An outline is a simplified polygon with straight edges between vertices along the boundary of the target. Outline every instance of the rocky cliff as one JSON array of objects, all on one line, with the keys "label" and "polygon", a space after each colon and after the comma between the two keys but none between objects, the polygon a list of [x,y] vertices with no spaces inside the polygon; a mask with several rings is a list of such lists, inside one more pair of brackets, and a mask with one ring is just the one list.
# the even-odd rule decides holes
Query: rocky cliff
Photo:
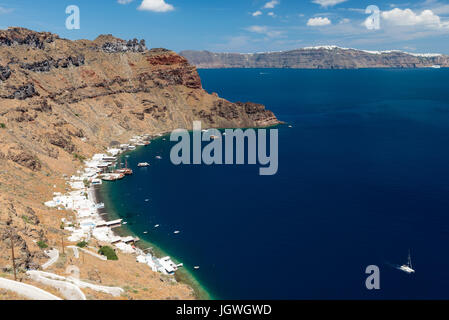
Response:
[{"label": "rocky cliff", "polygon": [[334,46],[324,46],[322,47],[314,47],[282,52],[259,53],[251,54],[227,53],[215,53],[207,51],[182,51],[180,54],[189,60],[188,61],[199,68],[290,68],[313,69],[348,69],[371,68],[427,68],[437,65],[443,67],[449,67],[449,56],[434,54],[414,54],[398,51],[387,51],[379,52],[342,48]]},{"label": "rocky cliff", "polygon": [[[71,217],[70,213],[47,209],[42,203],[52,198],[53,191],[64,192],[68,189],[64,177],[74,173],[82,167],[82,160],[96,152],[104,151],[112,141],[128,141],[133,135],[163,133],[179,128],[191,128],[193,120],[201,120],[204,127],[259,127],[278,124],[276,117],[261,105],[250,103],[232,103],[204,91],[196,68],[188,63],[185,58],[165,49],[147,49],[144,41],[133,40],[127,41],[108,35],[99,36],[95,41],[84,40],[72,41],[60,38],[55,34],[31,31],[21,28],[11,28],[0,32],[0,273],[11,275],[10,239],[13,239],[19,270],[38,268],[47,257],[38,244],[58,247],[63,236],[59,227],[62,217]],[[130,290],[130,298],[188,298],[190,290],[156,279],[155,286],[162,289],[157,292],[150,290],[138,297]],[[102,279],[110,279],[118,285],[124,285],[133,281],[129,276],[135,273],[146,279],[151,278],[141,272],[151,272],[147,267],[143,271],[130,260],[126,279],[122,270],[115,270],[113,265],[103,268]],[[92,262],[88,274],[95,275],[101,267]]]}]

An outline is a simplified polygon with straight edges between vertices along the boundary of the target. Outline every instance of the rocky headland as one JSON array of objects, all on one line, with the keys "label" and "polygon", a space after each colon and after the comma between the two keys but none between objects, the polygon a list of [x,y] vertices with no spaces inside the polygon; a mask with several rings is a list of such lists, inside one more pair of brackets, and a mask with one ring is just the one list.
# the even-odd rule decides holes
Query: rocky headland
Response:
[{"label": "rocky headland", "polygon": [[[0,32],[0,272],[3,277],[12,278],[11,237],[13,240],[20,280],[30,282],[23,271],[31,269],[39,269],[49,257],[43,251],[43,245],[61,249],[61,242],[65,235],[60,226],[62,218],[73,218],[73,212],[50,209],[43,205],[55,192],[68,192],[67,178],[83,168],[83,161],[95,153],[104,152],[110,145],[127,140],[136,135],[166,133],[178,128],[191,129],[194,120],[201,120],[204,127],[212,128],[231,127],[264,127],[279,123],[274,114],[261,105],[253,103],[233,103],[205,91],[195,67],[188,63],[187,59],[167,49],[147,49],[145,41],[136,39],[127,41],[103,34],[93,41],[85,40],[69,41],[49,32],[36,32],[21,28],[10,28]],[[81,267],[83,280],[128,288],[122,299],[193,299],[192,290],[183,284],[173,284],[143,265],[136,263],[135,258],[120,253],[119,262],[107,261],[103,262],[87,257]],[[53,272],[62,273],[72,257],[67,255],[55,265]],[[91,292],[88,298],[97,299],[110,297]]]}]

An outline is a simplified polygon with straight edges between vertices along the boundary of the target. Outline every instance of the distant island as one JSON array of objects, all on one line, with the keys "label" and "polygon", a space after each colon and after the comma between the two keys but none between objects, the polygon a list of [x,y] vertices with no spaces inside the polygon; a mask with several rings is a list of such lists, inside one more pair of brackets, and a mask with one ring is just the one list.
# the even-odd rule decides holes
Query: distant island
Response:
[{"label": "distant island", "polygon": [[316,47],[309,47],[287,51],[243,54],[239,53],[217,53],[206,51],[183,51],[179,53],[190,61],[189,62],[199,68],[209,69],[212,68],[286,68],[309,69],[349,69],[372,68],[432,68],[449,67],[449,56],[441,54],[427,53],[422,54],[405,52],[396,50],[384,51],[371,51],[348,48],[343,48],[335,46],[318,46]]}]

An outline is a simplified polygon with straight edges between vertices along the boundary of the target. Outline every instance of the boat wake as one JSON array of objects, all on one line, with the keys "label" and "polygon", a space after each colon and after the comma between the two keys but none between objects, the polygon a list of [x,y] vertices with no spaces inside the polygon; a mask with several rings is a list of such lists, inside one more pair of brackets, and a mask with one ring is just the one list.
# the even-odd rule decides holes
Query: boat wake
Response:
[{"label": "boat wake", "polygon": [[391,267],[409,274],[415,273],[415,271],[412,266],[410,251],[409,252],[408,259],[406,264],[401,265],[395,264],[389,262],[385,262],[385,264]]},{"label": "boat wake", "polygon": [[401,265],[393,263],[391,263],[387,261],[386,263],[385,261],[385,265],[386,265],[392,268],[399,270],[401,270],[400,267],[401,269]]}]

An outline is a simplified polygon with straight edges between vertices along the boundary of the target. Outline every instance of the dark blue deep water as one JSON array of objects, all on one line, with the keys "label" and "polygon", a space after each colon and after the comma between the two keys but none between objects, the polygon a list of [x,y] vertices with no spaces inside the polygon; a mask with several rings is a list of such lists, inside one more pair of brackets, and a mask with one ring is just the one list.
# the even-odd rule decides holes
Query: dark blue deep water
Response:
[{"label": "dark blue deep water", "polygon": [[[205,89],[233,101],[252,101],[264,104],[282,120],[294,126],[279,126],[279,170],[276,176],[258,176],[258,166],[173,166],[169,160],[170,142],[161,139],[131,154],[128,160],[136,175],[114,184],[105,184],[103,190],[108,191],[107,204],[129,223],[128,227],[140,237],[156,244],[168,253],[184,263],[186,267],[216,299],[428,299],[449,298],[449,153],[449,70],[239,70],[199,70]],[[380,290],[368,291],[365,286],[365,267],[376,264],[380,269]],[[394,265],[406,263],[409,248],[416,274],[408,275],[396,269]],[[137,169],[136,164],[143,161],[151,161],[151,168]],[[161,155],[164,160],[156,160],[155,155]],[[153,229],[154,224],[161,224],[160,229]],[[201,270],[193,271],[195,265],[201,266]],[[182,231],[178,236],[172,233],[176,230]]]}]

